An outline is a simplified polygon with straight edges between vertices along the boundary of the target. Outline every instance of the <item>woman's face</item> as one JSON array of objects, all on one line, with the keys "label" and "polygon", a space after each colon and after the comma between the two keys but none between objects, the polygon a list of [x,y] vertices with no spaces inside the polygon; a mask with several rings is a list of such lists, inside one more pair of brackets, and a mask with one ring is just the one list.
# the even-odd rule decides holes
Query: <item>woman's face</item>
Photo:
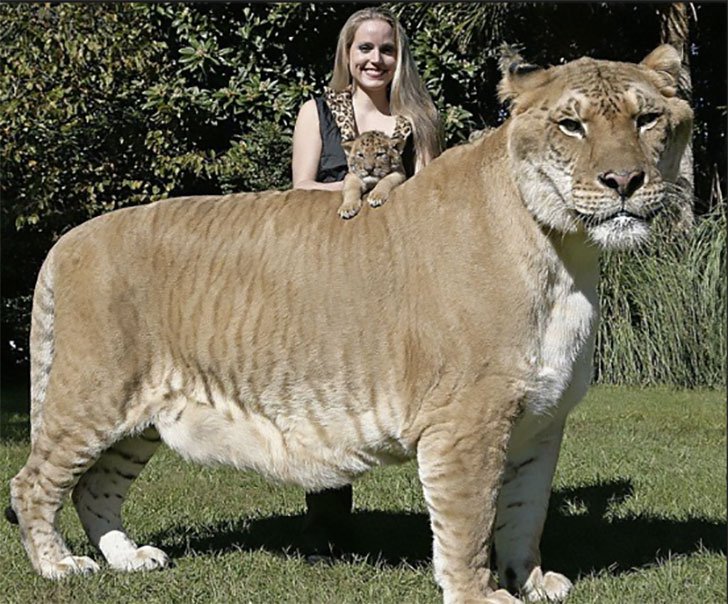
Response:
[{"label": "woman's face", "polygon": [[393,29],[387,22],[380,20],[367,20],[360,24],[355,33],[353,41],[349,51],[349,68],[352,78],[358,87],[368,90],[376,90],[387,87],[391,82],[393,78],[397,60]]}]

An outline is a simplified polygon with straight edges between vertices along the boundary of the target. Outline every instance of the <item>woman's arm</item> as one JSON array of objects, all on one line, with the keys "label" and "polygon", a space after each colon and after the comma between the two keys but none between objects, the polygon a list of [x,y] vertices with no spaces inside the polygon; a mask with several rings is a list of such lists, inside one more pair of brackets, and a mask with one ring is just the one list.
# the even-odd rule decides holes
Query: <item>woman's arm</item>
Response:
[{"label": "woman's arm", "polygon": [[322,146],[316,102],[312,99],[304,103],[299,112],[293,133],[292,173],[293,188],[302,189],[342,190],[343,182],[322,183],[315,180],[317,174],[319,161],[321,156]]}]

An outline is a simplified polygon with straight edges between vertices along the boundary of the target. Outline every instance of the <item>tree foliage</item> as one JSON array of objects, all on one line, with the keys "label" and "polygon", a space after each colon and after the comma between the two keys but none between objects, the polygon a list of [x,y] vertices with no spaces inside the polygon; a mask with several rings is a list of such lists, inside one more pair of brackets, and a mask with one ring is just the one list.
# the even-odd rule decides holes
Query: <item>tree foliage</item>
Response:
[{"label": "tree foliage", "polygon": [[[30,296],[40,262],[60,234],[88,218],[113,209],[176,195],[208,194],[290,187],[290,141],[298,107],[320,90],[330,77],[338,32],[354,6],[328,3],[205,4],[199,3],[0,4],[3,27],[0,49],[0,99],[2,227],[3,363],[25,362]],[[443,117],[448,146],[464,141],[472,130],[500,123],[506,115],[495,96],[498,48],[503,40],[521,45],[530,61],[543,64],[564,62],[585,54],[603,58],[638,61],[659,42],[660,26],[655,5],[519,3],[406,3],[385,3],[398,14],[408,32],[415,59]],[[698,22],[692,24],[692,58],[694,101],[698,117],[694,144],[698,209],[706,210],[716,172],[725,191],[725,154],[725,6],[697,5]]]}]

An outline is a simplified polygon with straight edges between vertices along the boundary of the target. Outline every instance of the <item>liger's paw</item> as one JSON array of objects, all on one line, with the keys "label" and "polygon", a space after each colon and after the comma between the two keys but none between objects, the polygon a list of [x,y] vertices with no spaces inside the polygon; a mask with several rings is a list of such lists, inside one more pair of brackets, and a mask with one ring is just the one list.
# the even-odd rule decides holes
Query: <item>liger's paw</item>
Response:
[{"label": "liger's paw", "polygon": [[530,602],[542,601],[559,602],[565,599],[568,595],[573,586],[572,582],[562,574],[554,572],[547,572],[544,574],[538,566],[532,572],[522,590],[522,592]]},{"label": "liger's paw", "polygon": [[131,555],[121,558],[109,563],[113,568],[129,572],[154,570],[164,568],[170,565],[170,559],[165,552],[157,548],[150,546],[144,546],[136,549]]},{"label": "liger's paw", "polygon": [[90,574],[100,570],[99,565],[89,557],[81,556],[67,556],[56,562],[41,562],[39,570],[41,575],[45,578],[56,580],[61,579],[76,574]]},{"label": "liger's paw", "polygon": [[485,599],[486,604],[523,604],[522,600],[519,599],[510,594],[507,590],[503,589],[499,589],[489,594]]},{"label": "liger's paw", "polygon": [[481,593],[475,594],[471,592],[467,593],[457,592],[449,592],[445,591],[443,594],[443,604],[524,604],[521,600],[514,596],[505,589],[498,589],[485,595]]}]

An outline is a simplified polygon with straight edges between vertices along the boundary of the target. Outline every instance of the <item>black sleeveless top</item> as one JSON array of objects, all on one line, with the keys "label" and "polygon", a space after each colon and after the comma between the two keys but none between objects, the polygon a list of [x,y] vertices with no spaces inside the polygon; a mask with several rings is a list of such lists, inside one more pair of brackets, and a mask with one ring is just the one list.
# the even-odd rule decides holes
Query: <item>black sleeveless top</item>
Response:
[{"label": "black sleeveless top", "polygon": [[315,100],[318,113],[320,134],[322,143],[321,156],[319,162],[316,181],[325,183],[343,180],[348,171],[347,161],[342,145],[342,135],[328,106],[323,96],[317,96]]},{"label": "black sleeveless top", "polygon": [[[346,156],[342,147],[342,137],[341,132],[331,111],[323,96],[317,96],[315,100],[318,114],[320,134],[322,143],[322,149],[317,172],[316,181],[324,183],[342,181],[348,172]],[[414,174],[414,148],[412,136],[408,136],[402,156],[405,173],[408,178]]]}]

